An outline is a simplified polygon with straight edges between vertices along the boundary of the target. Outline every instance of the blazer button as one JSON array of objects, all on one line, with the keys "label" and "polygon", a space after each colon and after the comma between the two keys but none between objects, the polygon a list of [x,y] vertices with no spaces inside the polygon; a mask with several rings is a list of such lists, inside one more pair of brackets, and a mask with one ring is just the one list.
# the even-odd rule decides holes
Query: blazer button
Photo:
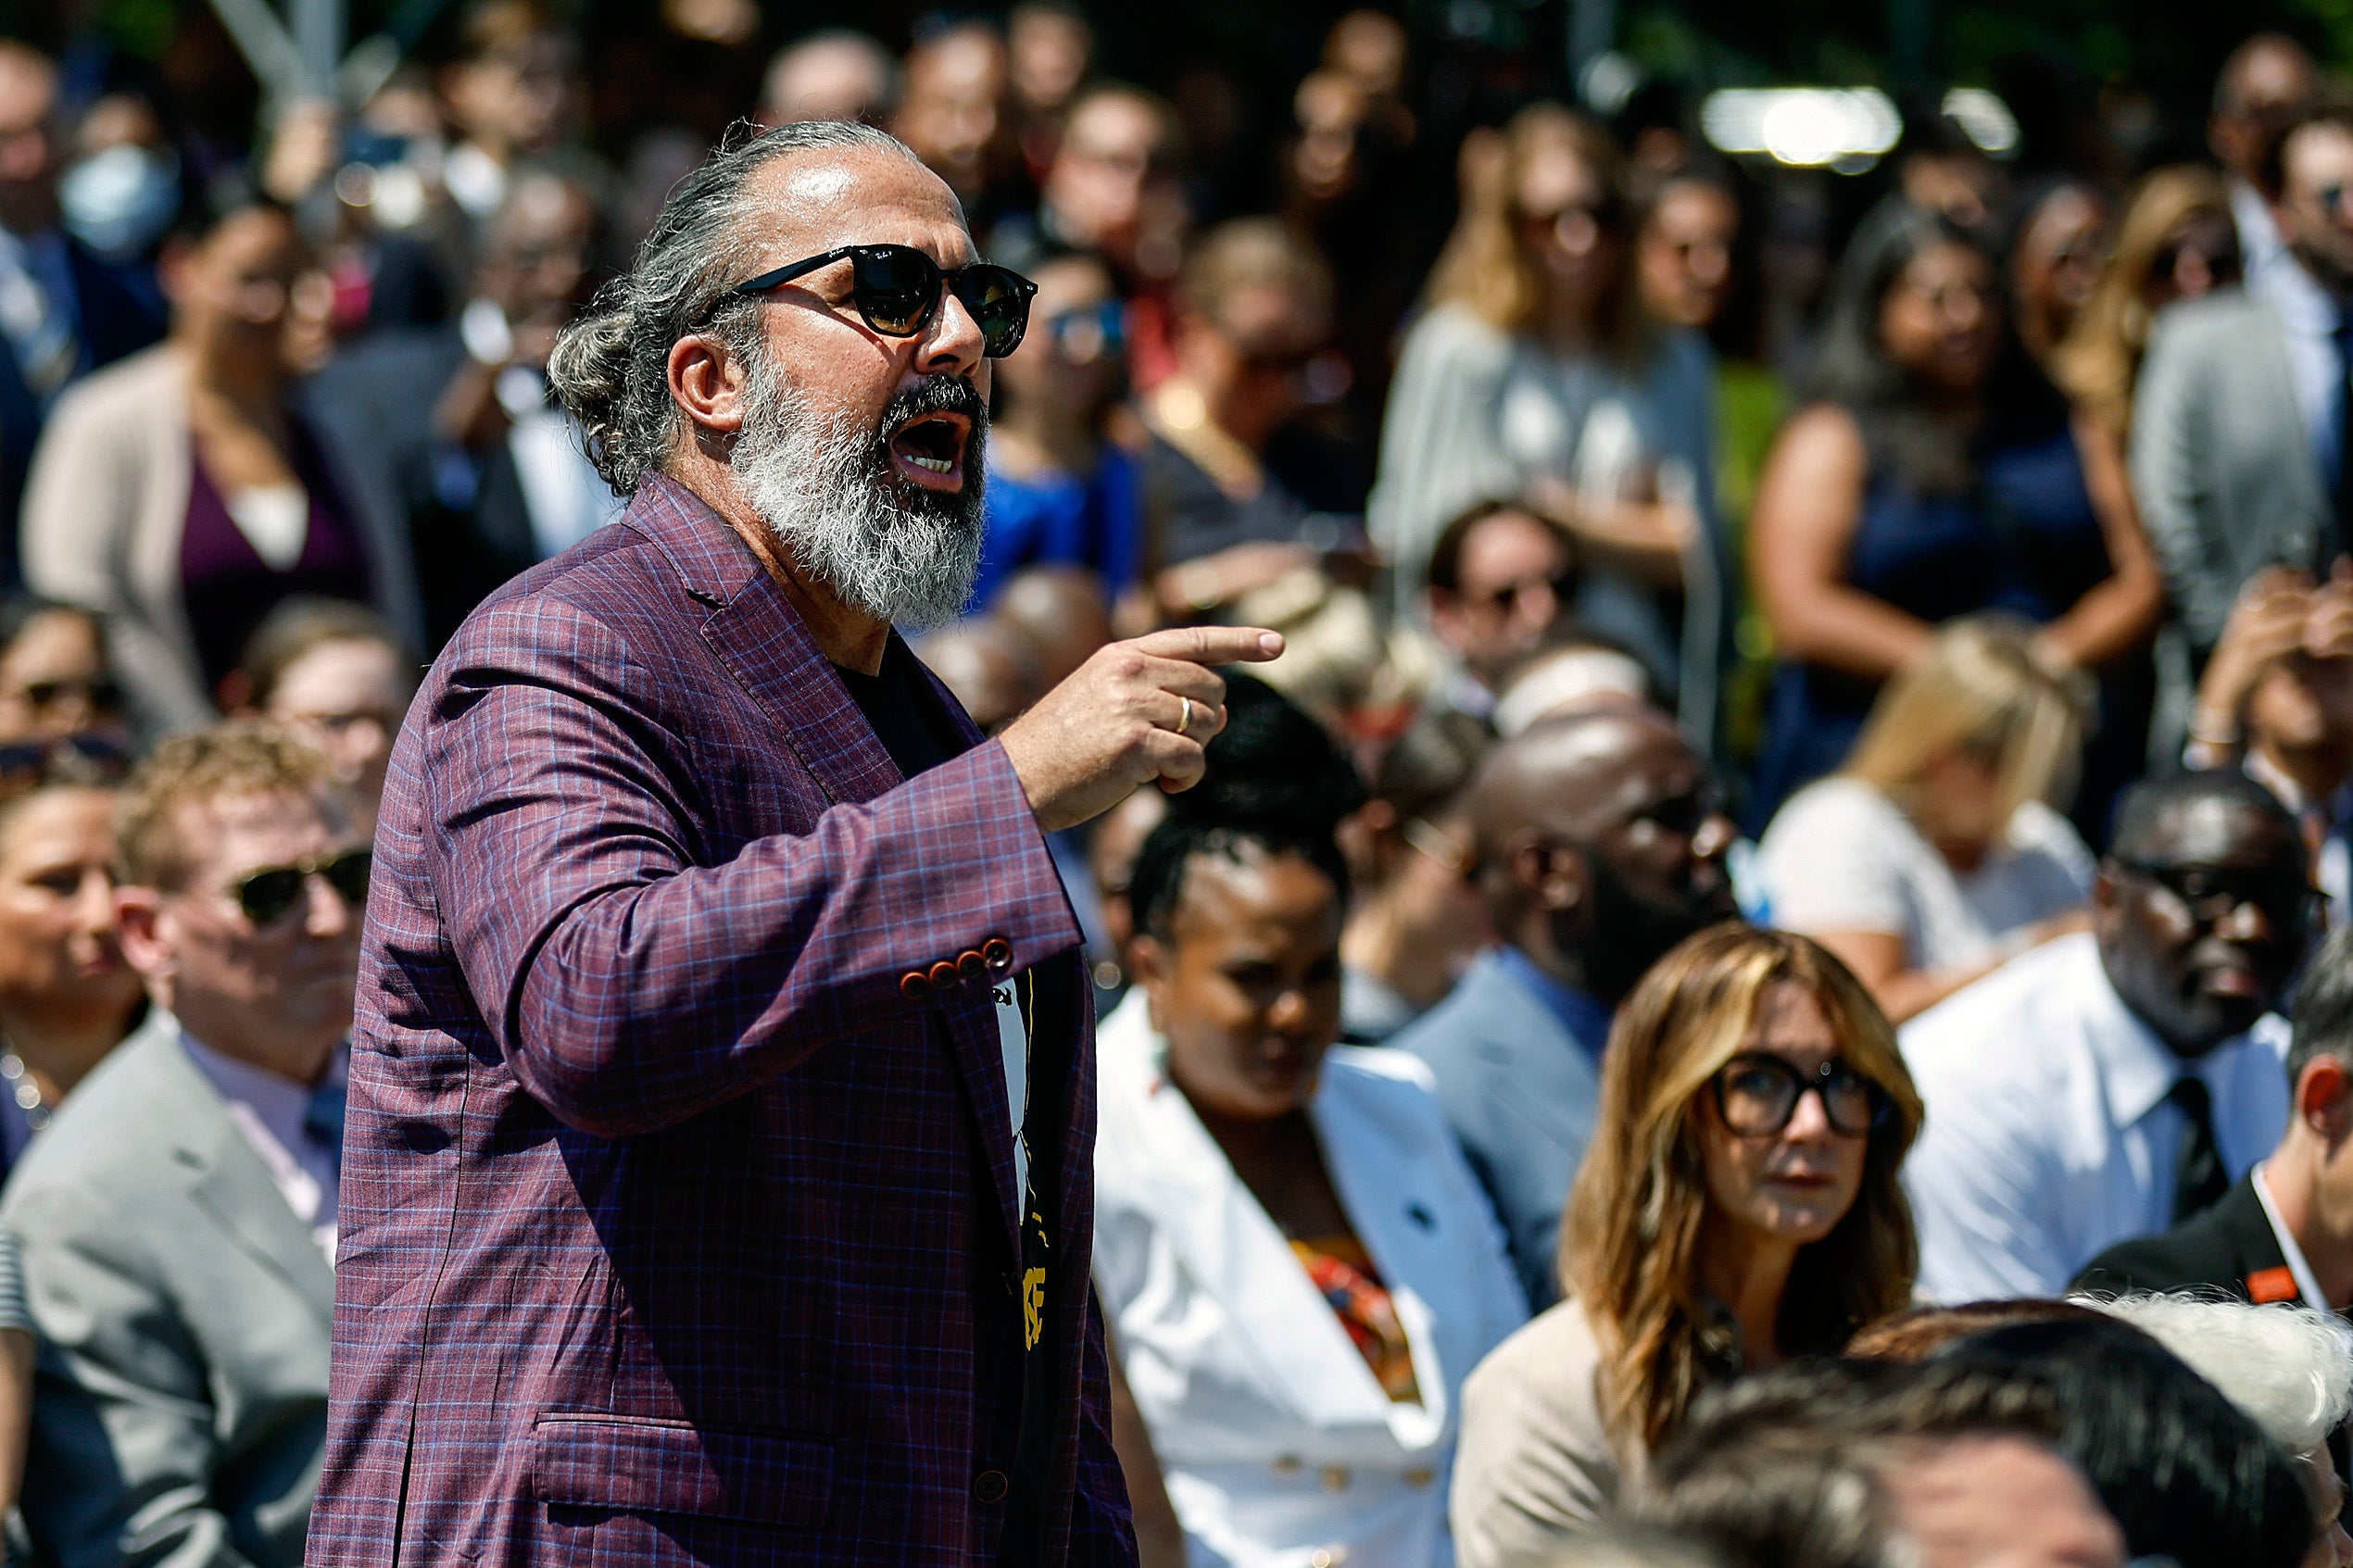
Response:
[{"label": "blazer button", "polygon": [[920,971],[905,973],[899,984],[899,988],[903,997],[911,1001],[919,1001],[926,996],[931,988],[929,979]]},{"label": "blazer button", "polygon": [[1003,1500],[1009,1493],[1009,1480],[1002,1471],[991,1469],[983,1471],[975,1476],[971,1488],[971,1495],[975,1500],[985,1504],[993,1504]]},{"label": "blazer button", "polygon": [[1436,1478],[1436,1470],[1427,1467],[1415,1467],[1404,1472],[1403,1478],[1408,1486],[1417,1489],[1426,1488],[1432,1485]]},{"label": "blazer button", "polygon": [[936,990],[946,990],[955,985],[960,978],[955,962],[944,960],[932,966],[928,977],[929,985]]},{"label": "blazer button", "polygon": [[962,978],[967,982],[980,979],[987,972],[987,963],[981,953],[976,950],[967,950],[956,960],[958,970]]},{"label": "blazer button", "polygon": [[1333,1492],[1344,1491],[1349,1487],[1352,1478],[1350,1470],[1346,1466],[1331,1465],[1321,1469],[1319,1479],[1325,1489]]},{"label": "blazer button", "polygon": [[984,942],[980,950],[984,960],[989,969],[999,971],[1008,968],[1013,960],[1013,952],[1010,944],[1002,937],[992,937]]}]

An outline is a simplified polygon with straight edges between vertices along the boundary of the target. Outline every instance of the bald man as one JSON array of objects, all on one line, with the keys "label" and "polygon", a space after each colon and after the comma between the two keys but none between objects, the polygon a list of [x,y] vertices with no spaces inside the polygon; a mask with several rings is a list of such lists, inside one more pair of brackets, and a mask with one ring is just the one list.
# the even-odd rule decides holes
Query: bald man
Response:
[{"label": "bald man", "polygon": [[1476,843],[1475,881],[1503,943],[1479,960],[1451,996],[1393,1042],[1428,1063],[1456,1135],[1494,1202],[1532,1311],[1557,1298],[1556,1239],[1567,1192],[1593,1129],[1601,1054],[1616,1007],[1656,959],[1690,934],[1738,914],[1724,859],[1735,831],[1719,808],[1706,767],[1666,718],[1642,707],[1620,705],[1542,721],[1491,753],[1468,795]]},{"label": "bald man", "polygon": [[2319,67],[2301,44],[2279,33],[2261,33],[2246,40],[2226,59],[2218,75],[2208,126],[2208,145],[2226,173],[2246,271],[2251,278],[2283,258],[2283,242],[2259,184],[2265,145],[2281,124],[2312,100],[2320,86]]}]

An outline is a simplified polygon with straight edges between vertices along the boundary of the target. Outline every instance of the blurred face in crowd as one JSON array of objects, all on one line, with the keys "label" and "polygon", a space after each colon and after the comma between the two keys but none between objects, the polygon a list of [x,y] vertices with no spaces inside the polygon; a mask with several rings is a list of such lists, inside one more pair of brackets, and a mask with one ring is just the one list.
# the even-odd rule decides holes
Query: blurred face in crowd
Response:
[{"label": "blurred face in crowd", "polygon": [[2226,65],[2216,111],[2208,126],[2209,145],[2223,167],[2244,181],[2256,182],[2267,126],[2309,101],[2320,86],[2313,60],[2300,46],[2276,36],[2249,42]]},{"label": "blurred face in crowd", "polygon": [[1111,92],[1092,94],[1074,108],[1042,191],[1061,237],[1102,253],[1123,267],[1135,269],[1153,184],[1166,184],[1166,129],[1155,106],[1133,94]]},{"label": "blurred face in crowd", "polygon": [[[982,516],[982,455],[992,372],[977,323],[953,290],[945,290],[915,336],[888,336],[867,325],[853,301],[854,264],[848,257],[759,295],[762,364],[711,358],[708,339],[687,337],[671,348],[673,393],[692,374],[716,401],[702,406],[702,418],[735,416],[726,459],[749,506],[766,522],[788,558],[856,610],[920,629],[947,622],[962,609],[977,564]],[[753,176],[752,199],[761,213],[739,264],[746,278],[849,245],[904,244],[952,270],[976,259],[955,197],[937,175],[899,155],[859,148],[775,159]]]},{"label": "blurred face in crowd", "polygon": [[1002,587],[992,607],[991,615],[1025,638],[1033,651],[1039,691],[1060,684],[1114,636],[1108,597],[1101,580],[1085,568],[1061,563],[1040,563],[1015,573]]},{"label": "blurred face in crowd", "polygon": [[2011,284],[2019,313],[2020,329],[2032,350],[2043,354],[2066,335],[2096,288],[2106,264],[2109,215],[2105,202],[2088,186],[2069,184],[2050,194],[2034,211],[2017,239],[2011,260]]},{"label": "blurred face in crowd", "polygon": [[2312,1503],[2317,1533],[2300,1568],[2353,1568],[2353,1534],[2347,1533],[2343,1517],[2347,1501],[2347,1487],[2331,1455],[2324,1446],[2298,1456],[2298,1469]]},{"label": "blurred face in crowd", "polygon": [[222,797],[182,807],[177,825],[188,872],[178,887],[123,887],[116,896],[124,949],[158,1005],[170,1009],[194,1035],[212,1047],[298,1082],[315,1083],[351,1024],[361,917],[321,875],[309,875],[291,907],[259,925],[240,907],[239,885],[257,872],[325,859],[344,850],[364,847],[346,804],[330,790],[312,795],[283,793]]},{"label": "blurred face in crowd", "polygon": [[2209,797],[2177,805],[2163,819],[2152,843],[2134,855],[2110,854],[2094,884],[2093,911],[2104,968],[2125,1004],[2180,1057],[2195,1059],[2251,1026],[2274,1002],[2301,961],[2312,915],[2308,854],[2294,828],[2235,800]]},{"label": "blurred face in crowd", "polygon": [[200,358],[220,370],[262,380],[274,379],[287,370],[288,343],[297,287],[308,272],[309,256],[290,217],[275,209],[251,208],[229,216],[200,242],[167,250],[163,270],[166,290],[173,308],[173,333]]},{"label": "blurred face in crowd", "polygon": [[1156,790],[1139,790],[1100,818],[1091,826],[1088,842],[1088,866],[1102,908],[1105,929],[1114,951],[1124,960],[1135,932],[1129,892],[1133,872],[1142,844],[1166,814],[1166,796]]},{"label": "blurred face in crowd", "polygon": [[1718,1089],[1699,1095],[1692,1108],[1712,1221],[1729,1232],[1737,1249],[1758,1244],[1783,1250],[1825,1239],[1852,1207],[1862,1185],[1868,1147],[1868,1129],[1848,1134],[1833,1124],[1821,1090],[1810,1087],[1797,1096],[1787,1123],[1777,1132],[1761,1130],[1771,1119],[1756,1108],[1769,1107],[1782,1082],[1764,1058],[1791,1067],[1809,1082],[1824,1064],[1841,1059],[1843,1047],[1819,1000],[1804,986],[1781,981],[1762,992],[1748,1038],[1717,1081]]},{"label": "blurred face in crowd", "polygon": [[1341,908],[1330,878],[1301,856],[1244,847],[1239,860],[1221,854],[1197,854],[1185,869],[1184,884],[1165,938],[1140,935],[1131,947],[1138,980],[1146,989],[1154,1023],[1168,1040],[1167,1073],[1206,1123],[1270,1121],[1302,1110],[1314,1094],[1322,1060],[1340,1031]]},{"label": "blurred face in crowd", "polygon": [[578,45],[567,32],[552,31],[532,33],[451,68],[443,80],[452,119],[464,135],[503,161],[557,148],[564,140],[577,105],[580,65]]},{"label": "blurred face in crowd", "polygon": [[1918,1549],[1919,1568],[2123,1568],[2126,1546],[2120,1530],[2080,1473],[2058,1452],[2020,1436],[1989,1435],[1908,1445],[1902,1460],[1886,1467],[1881,1475],[1903,1533]]},{"label": "blurred face in crowd", "polygon": [[1026,647],[1018,636],[987,617],[967,621],[921,641],[914,650],[985,734],[994,734],[1026,708],[1035,696]]},{"label": "blurred face in crowd", "polygon": [[1051,5],[1017,5],[1008,19],[1007,49],[1009,82],[1016,100],[1030,113],[1051,113],[1065,105],[1086,76],[1092,51],[1092,36],[1084,19],[1074,11]]},{"label": "blurred face in crowd", "polygon": [[371,639],[348,638],[321,643],[286,667],[272,690],[266,716],[316,746],[328,759],[339,783],[350,792],[361,830],[371,830],[392,744],[414,690],[409,671],[396,650]]},{"label": "blurred face in crowd", "polygon": [[891,65],[878,46],[857,37],[816,38],[782,52],[772,66],[764,86],[759,119],[765,128],[806,120],[837,120],[878,123],[889,105]]},{"label": "blurred face in crowd", "polygon": [[1407,38],[1404,28],[1393,18],[1377,10],[1355,10],[1335,21],[1325,44],[1325,64],[1346,77],[1366,94],[1375,95],[1394,94],[1401,90],[1407,58]]},{"label": "blurred face in crowd", "polygon": [[2295,777],[2343,780],[2353,773],[2353,657],[2317,658],[2300,649],[2267,666],[2248,699],[2247,727],[2251,743],[2265,754],[2293,763]]},{"label": "blurred face in crowd", "polygon": [[59,129],[57,123],[57,82],[55,69],[45,57],[14,42],[0,42],[0,228],[27,236],[47,228],[57,218],[57,179],[60,157]]},{"label": "blurred face in crowd", "polygon": [[1207,314],[1188,310],[1181,319],[1177,349],[1179,364],[1188,379],[1203,393],[1214,421],[1224,432],[1255,452],[1304,405],[1303,383],[1307,367],[1327,342],[1330,323],[1327,308],[1300,291],[1283,283],[1255,283],[1235,288]]},{"label": "blurred face in crowd", "polygon": [[1575,589],[1574,562],[1569,545],[1559,530],[1527,513],[1504,509],[1474,525],[1464,540],[1455,591],[1430,590],[1431,626],[1440,641],[1455,654],[1471,674],[1492,691],[1513,662],[1540,646],[1567,619]]},{"label": "blurred face in crowd", "polygon": [[1889,358],[1916,382],[1936,393],[1971,395],[1982,386],[1998,345],[1999,319],[1989,262],[1976,251],[1959,245],[1939,244],[1923,248],[1899,273],[1881,303],[1879,326],[1881,344]]},{"label": "blurred face in crowd", "polygon": [[127,1017],[141,995],[141,978],[124,962],[115,914],[113,794],[102,789],[55,786],[28,797],[0,822],[0,1016],[31,1020],[53,1029]]},{"label": "blurred face in crowd", "polygon": [[1663,716],[1620,711],[1547,722],[1519,737],[1493,781],[1474,790],[1472,805],[1498,932],[1541,963],[1613,1004],[1623,997],[1645,970],[1685,936],[1738,912],[1724,859],[1736,832],[1718,806],[1705,766]]},{"label": "blurred face in crowd", "polygon": [[992,27],[977,23],[958,26],[916,49],[908,59],[905,94],[892,129],[968,203],[979,196],[988,182],[989,152],[997,135],[1005,83],[1005,49]]},{"label": "blurred face in crowd", "polygon": [[1967,231],[1984,224],[1996,204],[1995,197],[2001,182],[1998,169],[1988,157],[1972,150],[1918,151],[1905,156],[1899,173],[1899,186],[1906,200],[1918,208],[1941,215]]},{"label": "blurred face in crowd", "polygon": [[97,734],[123,741],[121,696],[108,671],[103,645],[94,621],[78,611],[60,609],[35,615],[0,653],[0,746],[58,741],[71,736]]},{"label": "blurred face in crowd", "polygon": [[1035,270],[1038,292],[1032,303],[1031,324],[1021,346],[996,366],[1007,407],[1028,420],[1049,413],[1083,422],[1098,418],[1120,390],[1125,361],[1125,316],[1112,279],[1101,263],[1089,257],[1076,256],[1055,260]]},{"label": "blurred face in crowd", "polygon": [[1638,268],[1643,300],[1654,315],[1669,323],[1696,330],[1709,326],[1721,309],[1730,287],[1733,247],[1740,222],[1739,207],[1729,192],[1706,181],[1686,180],[1670,183],[1653,207],[1638,239]]},{"label": "blurred face in crowd", "polygon": [[585,301],[593,281],[590,263],[598,214],[585,192],[567,180],[534,175],[515,184],[495,220],[476,272],[476,294],[498,306],[511,325],[561,326]]},{"label": "blurred face in crowd", "polygon": [[2145,304],[2152,313],[2176,301],[2199,297],[2239,278],[2240,256],[2235,232],[2226,213],[2208,210],[2193,214],[2168,236],[2141,294]]},{"label": "blurred face in crowd", "polygon": [[1513,194],[1522,241],[1542,272],[1556,306],[1574,311],[1594,308],[1618,260],[1618,242],[1605,223],[1610,205],[1601,174],[1589,165],[1574,142],[1564,135],[1546,135],[1520,163]]},{"label": "blurred face in crowd", "polygon": [[2284,240],[2324,288],[2340,293],[2353,287],[2353,128],[2332,122],[2314,122],[2292,132],[2282,152],[2283,188],[2274,210]]}]

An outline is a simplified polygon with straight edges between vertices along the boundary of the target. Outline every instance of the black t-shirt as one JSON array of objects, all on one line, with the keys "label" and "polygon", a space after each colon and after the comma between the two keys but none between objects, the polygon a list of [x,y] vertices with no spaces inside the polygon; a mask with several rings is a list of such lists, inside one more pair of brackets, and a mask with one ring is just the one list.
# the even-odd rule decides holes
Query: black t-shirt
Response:
[{"label": "black t-shirt", "polygon": [[[1022,1195],[1021,1263],[1024,1322],[1029,1322],[1030,1293],[1045,1291],[1047,1221],[1063,1138],[1058,1115],[1066,1079],[1066,1051],[1074,998],[1069,962],[1059,955],[1029,970],[1026,1025],[1029,1045],[1029,1101],[1022,1135],[1029,1152],[1029,1190]],[[907,646],[894,633],[875,676],[837,667],[837,671],[901,774],[910,779],[959,755],[965,749],[963,735],[938,702]],[[1008,1486],[1006,1524],[1000,1542],[1000,1562],[1017,1568],[1042,1561],[1038,1510],[1049,1482],[1055,1433],[1054,1349],[1041,1302],[1036,1335],[1025,1347],[1020,1434]]]}]

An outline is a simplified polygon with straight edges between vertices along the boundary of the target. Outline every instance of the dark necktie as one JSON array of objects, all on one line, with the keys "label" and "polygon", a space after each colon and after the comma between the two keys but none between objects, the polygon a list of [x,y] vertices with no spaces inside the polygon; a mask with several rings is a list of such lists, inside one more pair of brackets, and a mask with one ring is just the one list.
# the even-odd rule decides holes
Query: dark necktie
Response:
[{"label": "dark necktie", "polygon": [[306,1110],[303,1130],[327,1151],[339,1176],[346,1116],[346,1085],[335,1079],[314,1090]]},{"label": "dark necktie", "polygon": [[2185,1123],[2178,1151],[2171,1218],[2176,1224],[2209,1208],[2225,1195],[2231,1185],[2214,1135],[2209,1089],[2196,1076],[2183,1076],[2173,1085],[2167,1097],[2182,1113]]}]

